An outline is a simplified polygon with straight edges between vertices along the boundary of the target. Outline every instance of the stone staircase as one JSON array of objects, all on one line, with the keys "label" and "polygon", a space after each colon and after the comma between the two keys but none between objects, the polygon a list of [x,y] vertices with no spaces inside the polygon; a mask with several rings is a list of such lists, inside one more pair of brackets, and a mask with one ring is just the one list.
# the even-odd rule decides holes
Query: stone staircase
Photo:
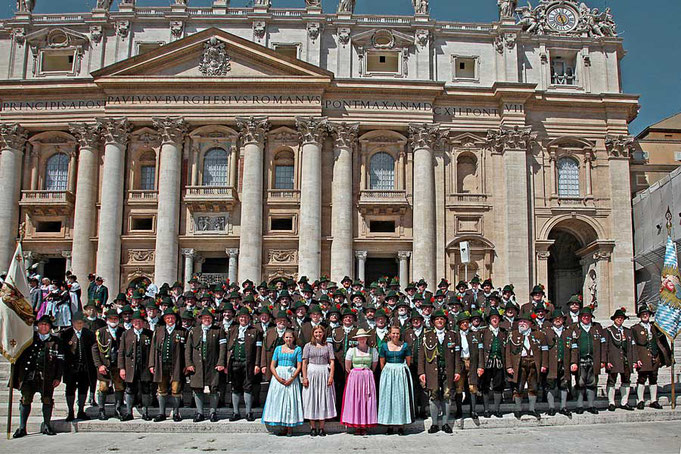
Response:
[{"label": "stone staircase", "polygon": [[[64,421],[67,413],[63,382],[54,393],[55,407],[53,413],[53,428],[59,432],[204,432],[249,433],[267,432],[268,428],[259,421],[263,408],[254,408],[254,415],[258,418],[255,422],[239,421],[234,423],[227,420],[232,414],[230,402],[218,410],[219,422],[215,423],[206,422],[196,423],[191,422],[196,409],[187,406],[180,409],[184,421],[177,423],[170,420],[161,423],[145,422],[139,416],[139,412],[135,409],[135,421],[121,422],[114,418],[104,421],[96,420],[97,408],[93,407],[87,408],[87,412],[94,420],[68,423]],[[471,418],[465,418],[459,425],[468,428],[495,428],[610,423],[681,420],[681,339],[680,335],[675,342],[676,372],[676,401],[679,406],[675,411],[670,409],[671,385],[670,368],[663,369],[659,376],[659,401],[664,407],[663,411],[647,408],[643,411],[638,410],[630,412],[618,409],[614,412],[602,411],[597,415],[586,414],[580,415],[573,414],[572,419],[559,415],[551,417],[544,415],[540,421],[528,416],[523,416],[521,420],[517,420],[512,416],[513,407],[510,395],[505,395],[502,410],[505,414],[503,419],[493,418],[489,419],[481,418],[477,424]],[[9,395],[9,391],[6,385],[9,380],[10,364],[0,355],[0,382],[4,383],[0,391],[0,426],[6,431]],[[36,395],[27,428],[29,433],[38,432],[42,421],[40,395]],[[600,410],[606,410],[605,385],[607,375],[603,373],[599,377],[599,388],[597,406]],[[15,390],[12,411],[12,431],[18,427],[18,404],[21,394]],[[414,421],[407,429],[410,433],[426,430],[430,427],[430,419]],[[346,429],[337,422],[329,422],[327,426],[327,433],[340,432]],[[634,406],[636,397],[635,387],[636,373],[632,377],[633,388],[630,394],[630,404]],[[536,408],[541,412],[546,412],[547,404],[539,401]],[[263,385],[261,391],[261,402],[265,401],[268,386]],[[296,429],[301,432],[309,431],[307,424]],[[191,402],[190,394],[185,392],[185,402]],[[151,416],[157,415],[157,409],[150,409]],[[574,409],[575,401],[569,401],[569,408]],[[108,415],[112,410],[111,405],[107,405]],[[467,405],[464,405],[464,415],[467,415]],[[241,415],[245,415],[242,402]],[[647,390],[645,399],[650,399]],[[113,403],[110,395],[108,403]],[[482,411],[481,401],[478,410]]]}]

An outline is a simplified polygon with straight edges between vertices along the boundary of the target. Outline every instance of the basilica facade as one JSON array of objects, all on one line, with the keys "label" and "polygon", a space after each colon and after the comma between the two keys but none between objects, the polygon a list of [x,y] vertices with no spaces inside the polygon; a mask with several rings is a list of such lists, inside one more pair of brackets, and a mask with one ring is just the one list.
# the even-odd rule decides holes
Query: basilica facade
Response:
[{"label": "basilica facade", "polygon": [[633,144],[627,125],[637,115],[638,97],[621,93],[620,61],[625,53],[610,10],[601,12],[576,2],[543,0],[535,7],[516,8],[516,1],[501,2],[499,16],[484,24],[433,20],[426,1],[415,1],[413,16],[355,15],[353,1],[341,1],[337,13],[323,13],[319,2],[302,0],[300,9],[282,9],[262,0],[249,8],[233,8],[224,0],[199,8],[180,0],[170,6],[142,7],[123,0],[113,12],[110,1],[98,1],[95,10],[78,14],[34,14],[29,2],[20,2],[15,17],[0,22],[0,205],[0,267],[7,267],[21,234],[27,264],[37,264],[42,275],[61,276],[70,269],[83,281],[90,271],[103,276],[111,292],[134,281],[171,282],[197,274],[204,280],[267,280],[279,276],[341,279],[346,275],[372,282],[380,275],[399,276],[401,283],[425,278],[432,289],[442,276],[452,282],[472,277],[491,278],[497,287],[513,282],[519,302],[525,300],[532,285],[541,282],[559,306],[578,291],[605,317],[616,307],[634,308],[634,278],[629,167]]}]

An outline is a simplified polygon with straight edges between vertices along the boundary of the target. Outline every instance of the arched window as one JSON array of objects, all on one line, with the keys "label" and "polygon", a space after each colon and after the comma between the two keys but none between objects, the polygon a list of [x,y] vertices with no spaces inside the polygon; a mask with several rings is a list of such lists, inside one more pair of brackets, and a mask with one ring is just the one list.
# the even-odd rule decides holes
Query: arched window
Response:
[{"label": "arched window", "polygon": [[478,190],[477,167],[477,160],[474,156],[466,155],[458,157],[457,164],[457,193],[476,193]]},{"label": "arched window", "polygon": [[274,171],[274,176],[273,189],[294,189],[295,177],[295,170],[294,155],[292,151],[281,151],[275,156]]},{"label": "arched window", "polygon": [[580,197],[579,178],[579,167],[578,163],[575,159],[568,157],[559,158],[557,165],[558,177],[558,193],[559,197]]},{"label": "arched window", "polygon": [[67,189],[68,173],[69,159],[67,155],[63,153],[58,153],[48,158],[46,165],[45,188],[46,190],[55,191],[64,191]]},{"label": "arched window", "polygon": [[380,152],[373,155],[370,160],[370,189],[381,190],[394,190],[395,170],[395,165],[393,157],[389,154],[384,152]]},{"label": "arched window", "polygon": [[208,151],[204,156],[203,173],[203,186],[227,186],[228,169],[227,164],[227,152],[219,147]]}]

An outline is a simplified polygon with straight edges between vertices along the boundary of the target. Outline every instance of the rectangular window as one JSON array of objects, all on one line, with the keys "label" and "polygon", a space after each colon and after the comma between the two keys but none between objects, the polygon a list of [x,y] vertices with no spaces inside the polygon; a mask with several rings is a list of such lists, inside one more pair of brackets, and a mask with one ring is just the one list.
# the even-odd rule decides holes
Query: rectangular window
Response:
[{"label": "rectangular window", "polygon": [[155,190],[155,166],[141,166],[140,185],[140,190]]},{"label": "rectangular window", "polygon": [[294,189],[294,165],[276,165],[275,168],[275,174],[274,189]]},{"label": "rectangular window", "polygon": [[565,54],[558,54],[556,55],[552,54],[551,59],[551,84],[556,85],[577,85],[576,62],[576,53],[572,54]]},{"label": "rectangular window", "polygon": [[398,73],[399,69],[399,52],[367,52],[366,63],[367,72],[372,73]]},{"label": "rectangular window", "polygon": [[42,53],[42,57],[41,68],[42,72],[72,72],[74,63],[74,52],[61,52],[46,52]]},{"label": "rectangular window", "polygon": [[298,59],[298,47],[299,46],[295,45],[275,44],[274,48],[275,52],[276,52],[287,57]]},{"label": "rectangular window", "polygon": [[454,79],[468,79],[473,80],[478,78],[477,73],[477,57],[460,57],[456,56],[458,57],[454,57]]},{"label": "rectangular window", "polygon": [[145,54],[143,53],[149,52],[158,48],[162,46],[164,44],[161,42],[140,42],[137,46],[137,54]]},{"label": "rectangular window", "polygon": [[293,231],[293,217],[287,217],[285,218],[272,218],[270,225],[270,230],[275,231]]},{"label": "rectangular window", "polygon": [[639,186],[648,187],[648,178],[646,174],[639,174],[637,175],[636,176],[636,185]]},{"label": "rectangular window", "polygon": [[57,233],[61,232],[62,225],[61,221],[41,221],[36,224],[36,233]]},{"label": "rectangular window", "polygon": [[395,221],[370,221],[370,233],[395,233]]},{"label": "rectangular window", "polygon": [[136,231],[153,231],[153,217],[136,217],[131,219],[131,230]]}]

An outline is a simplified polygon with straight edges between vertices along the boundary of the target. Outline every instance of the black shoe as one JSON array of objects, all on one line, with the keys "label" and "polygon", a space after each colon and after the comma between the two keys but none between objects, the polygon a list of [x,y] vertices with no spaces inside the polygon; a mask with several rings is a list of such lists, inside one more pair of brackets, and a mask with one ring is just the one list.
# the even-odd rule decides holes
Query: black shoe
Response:
[{"label": "black shoe", "polygon": [[85,413],[86,412],[82,410],[78,412],[76,416],[76,419],[84,421],[90,420],[91,418]]},{"label": "black shoe", "polygon": [[241,417],[239,413],[234,413],[229,419],[230,422],[240,421]]},{"label": "black shoe", "polygon": [[555,416],[556,412],[557,411],[553,408],[552,408],[548,410],[547,413],[548,416]]},{"label": "black shoe", "polygon": [[205,419],[204,415],[202,413],[198,413],[194,415],[193,422],[195,422],[195,423],[204,421]]},{"label": "black shoe", "polygon": [[123,422],[129,421],[132,421],[134,418],[132,412],[131,412],[129,413],[128,413],[119,420]]},{"label": "black shoe", "polygon": [[404,428],[398,428],[397,430],[397,434],[400,436],[404,436],[405,434]]},{"label": "black shoe", "polygon": [[210,416],[210,422],[218,422],[218,417],[216,413],[211,413]]},{"label": "black shoe", "polygon": [[663,408],[657,401],[650,403],[649,407],[655,409],[661,409]]},{"label": "black shoe", "polygon": [[252,412],[248,412],[250,413],[247,413],[246,418],[247,421],[251,422],[255,421],[255,418]]},{"label": "black shoe", "polygon": [[123,416],[120,408],[115,408],[114,412],[114,416],[117,418],[122,421],[123,420]]},{"label": "black shoe", "polygon": [[313,437],[317,436],[318,434],[316,429],[314,428],[312,428],[310,432],[310,436]]},{"label": "black shoe", "polygon": [[65,419],[66,422],[71,422],[75,420],[77,418],[75,418],[73,410],[70,410],[68,413],[67,417]]},{"label": "black shoe", "polygon": [[496,411],[498,412],[494,412],[493,415],[497,418],[503,418],[503,416],[501,412],[502,411]]},{"label": "black shoe", "polygon": [[182,420],[182,418],[178,411],[178,413],[173,413],[173,421],[176,422],[181,422]]},{"label": "black shoe", "polygon": [[56,435],[50,424],[42,423],[41,426],[41,433],[45,435],[49,435],[51,436]]},{"label": "black shoe", "polygon": [[471,412],[470,415],[471,419],[476,420],[480,419],[479,418],[479,416],[477,412]]},{"label": "black shoe", "polygon": [[608,407],[608,411],[613,412],[616,410],[616,406],[613,404],[609,404]]},{"label": "black shoe", "polygon": [[104,421],[108,419],[108,417],[106,415],[104,410],[100,410],[98,415],[98,419]]},{"label": "black shoe", "polygon": [[433,425],[429,428],[428,433],[430,434],[434,434],[438,432],[439,432],[439,426],[435,425]]},{"label": "black shoe", "polygon": [[443,432],[450,434],[453,432],[452,428],[448,425],[450,424],[444,424],[442,427]]},{"label": "black shoe", "polygon": [[19,428],[14,432],[13,437],[14,439],[21,438],[27,435],[27,433],[25,429]]},{"label": "black shoe", "polygon": [[159,414],[152,420],[155,422],[161,422],[166,420],[167,418],[165,414]]},{"label": "black shoe", "polygon": [[515,418],[517,419],[521,419],[522,413],[521,411],[514,411],[513,413]]},{"label": "black shoe", "polygon": [[633,411],[634,409],[635,408],[631,406],[628,404],[624,404],[626,405],[621,405],[620,408],[629,411]]},{"label": "black shoe", "polygon": [[323,437],[327,435],[324,429],[318,429],[317,435]]},{"label": "black shoe", "polygon": [[580,415],[584,413],[584,408],[582,407],[578,407],[575,411],[575,413],[580,414]]},{"label": "black shoe", "polygon": [[488,419],[491,418],[492,414],[489,410],[487,410],[483,412],[483,417]]},{"label": "black shoe", "polygon": [[142,416],[142,419],[145,421],[151,421],[153,418],[150,417],[148,413],[149,412],[144,412]]},{"label": "black shoe", "polygon": [[640,410],[643,410],[645,407],[645,402],[643,401],[641,401],[637,403],[636,408]]},{"label": "black shoe", "polygon": [[542,419],[541,418],[541,416],[539,412],[535,410],[533,411],[528,412],[528,415],[535,417],[538,420]]},{"label": "black shoe", "polygon": [[386,432],[387,435],[393,435],[394,433],[393,428],[391,427],[389,427]]},{"label": "black shoe", "polygon": [[592,414],[598,414],[599,412],[597,408],[595,407],[589,407],[586,411]]}]

